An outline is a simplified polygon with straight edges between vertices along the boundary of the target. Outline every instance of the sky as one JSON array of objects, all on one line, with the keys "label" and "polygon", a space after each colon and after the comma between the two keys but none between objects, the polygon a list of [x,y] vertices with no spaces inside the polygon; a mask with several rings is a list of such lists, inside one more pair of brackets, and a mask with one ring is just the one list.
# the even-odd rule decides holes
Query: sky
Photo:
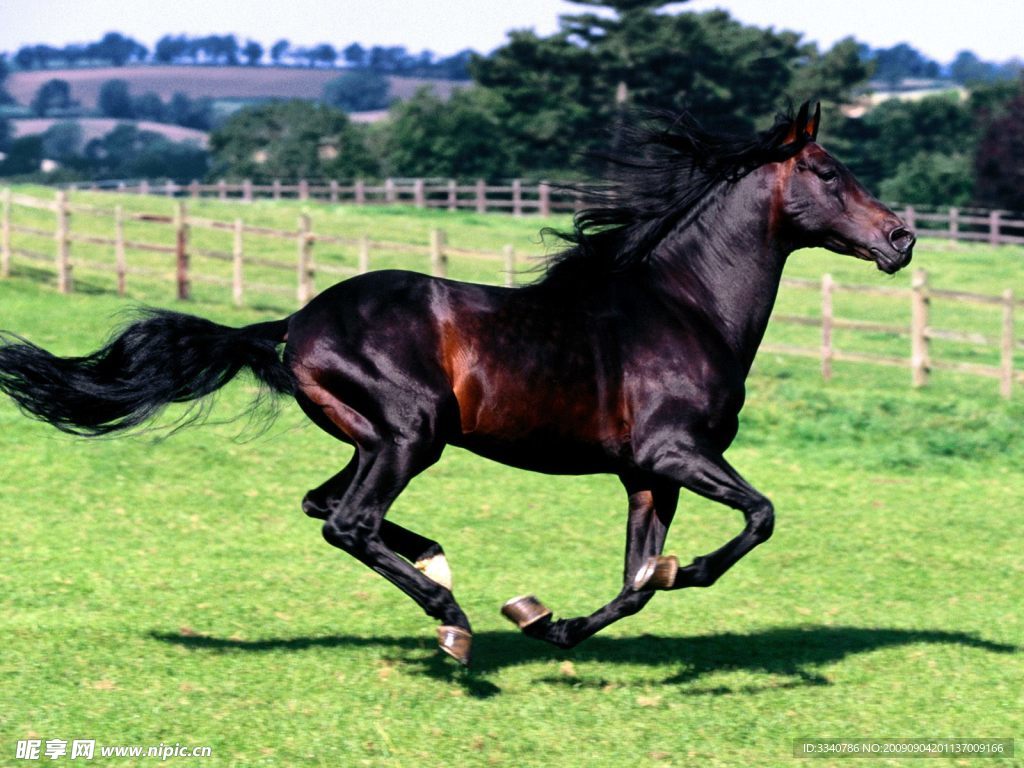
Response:
[{"label": "sky", "polygon": [[[25,44],[46,42],[53,45],[98,40],[106,30],[121,31],[150,46],[165,33],[197,35],[235,33],[242,40],[250,37],[268,46],[282,37],[299,46],[327,42],[341,48],[353,41],[366,45],[402,45],[414,53],[426,49],[446,56],[468,47],[485,53],[502,44],[509,29],[531,28],[543,35],[556,31],[558,14],[577,12],[583,7],[560,0],[282,0],[4,0],[0,0],[0,50],[12,51]],[[942,63],[950,62],[958,51],[969,48],[986,60],[1024,59],[1024,0],[977,0],[971,4],[945,0],[693,0],[668,7],[698,10],[723,8],[741,21],[759,26],[800,31],[824,48],[849,35],[878,48],[906,42]]]}]

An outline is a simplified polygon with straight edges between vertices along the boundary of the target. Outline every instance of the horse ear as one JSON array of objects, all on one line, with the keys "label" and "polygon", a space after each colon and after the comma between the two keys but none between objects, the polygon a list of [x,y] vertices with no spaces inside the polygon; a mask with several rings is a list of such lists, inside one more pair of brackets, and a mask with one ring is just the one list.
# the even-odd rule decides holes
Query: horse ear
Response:
[{"label": "horse ear", "polygon": [[820,123],[821,111],[821,107],[820,102],[817,102],[815,111],[813,115],[806,125],[805,132],[811,141],[816,140]]},{"label": "horse ear", "polygon": [[804,138],[807,127],[809,108],[809,102],[804,102],[801,106],[796,117],[791,124],[783,144],[790,144]]}]

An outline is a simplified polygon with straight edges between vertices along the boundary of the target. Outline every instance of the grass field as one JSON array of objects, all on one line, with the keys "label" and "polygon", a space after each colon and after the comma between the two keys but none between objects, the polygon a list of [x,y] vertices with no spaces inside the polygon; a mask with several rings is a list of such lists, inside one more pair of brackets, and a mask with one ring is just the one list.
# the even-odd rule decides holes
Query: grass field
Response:
[{"label": "grass field", "polygon": [[[792,762],[793,739],[820,737],[1013,737],[1023,749],[1024,564],[1019,540],[1024,499],[1024,405],[1001,400],[992,381],[947,375],[926,390],[910,390],[906,371],[838,364],[835,380],[823,384],[813,362],[763,355],[751,379],[741,433],[728,458],[777,504],[776,535],[710,589],[661,594],[642,612],[568,652],[524,638],[497,614],[503,600],[533,591],[562,616],[588,613],[618,592],[626,499],[613,478],[550,478],[509,469],[452,449],[401,497],[390,517],[443,542],[453,565],[456,594],[475,625],[475,665],[468,674],[435,650],[433,624],[394,588],[321,540],[317,524],[298,511],[302,494],[342,466],[349,451],[306,423],[290,403],[267,434],[253,436],[231,419],[253,393],[246,381],[225,389],[207,425],[184,431],[96,441],[69,439],[0,403],[0,534],[4,541],[0,722],[0,764],[13,764],[17,739],[95,739],[99,745],[209,745],[212,759],[168,762],[207,765],[410,765],[776,766]],[[0,286],[0,325],[66,355],[95,349],[127,305],[100,286],[69,296],[56,295],[43,271],[20,270]],[[915,258],[940,284],[994,293],[1020,282],[1020,251],[925,244]],[[737,514],[686,496],[667,546],[685,560],[716,547],[740,528]],[[528,243],[539,222],[465,215],[446,219],[451,241]],[[317,208],[319,214],[419,239],[440,214]],[[824,267],[853,282],[897,281],[851,260],[810,252],[794,257],[789,273],[816,277]],[[282,314],[278,305],[236,310],[202,292],[186,309],[234,325]],[[140,283],[133,299],[170,306],[164,286]],[[295,207],[266,205],[259,216],[294,220]],[[137,760],[96,759],[99,764],[139,765]]]}]

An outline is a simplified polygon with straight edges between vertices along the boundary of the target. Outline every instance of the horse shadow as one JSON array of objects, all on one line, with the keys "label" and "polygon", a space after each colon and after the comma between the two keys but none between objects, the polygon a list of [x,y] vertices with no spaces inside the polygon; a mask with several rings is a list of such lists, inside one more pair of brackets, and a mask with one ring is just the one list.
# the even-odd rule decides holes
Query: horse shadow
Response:
[{"label": "horse shadow", "polygon": [[[683,695],[721,695],[833,684],[820,669],[850,656],[893,647],[918,644],[956,645],[993,653],[1017,653],[1021,647],[986,640],[970,633],[935,630],[813,625],[769,628],[748,633],[723,633],[686,637],[642,634],[636,637],[594,637],[569,652],[536,642],[515,631],[487,631],[474,634],[474,658],[472,671],[464,671],[420,637],[334,635],[245,640],[191,633],[150,633],[153,639],[202,652],[224,653],[299,652],[312,648],[380,647],[382,655],[404,662],[428,677],[461,685],[469,695],[485,698],[502,692],[488,677],[508,668],[544,661],[596,662],[671,670],[661,683],[678,687]],[[786,677],[786,682],[731,688],[726,686],[700,687],[700,680],[717,672],[747,671],[761,677]],[[603,687],[609,682],[599,677],[576,675],[574,666],[571,673],[540,677],[537,682],[574,687]]]}]

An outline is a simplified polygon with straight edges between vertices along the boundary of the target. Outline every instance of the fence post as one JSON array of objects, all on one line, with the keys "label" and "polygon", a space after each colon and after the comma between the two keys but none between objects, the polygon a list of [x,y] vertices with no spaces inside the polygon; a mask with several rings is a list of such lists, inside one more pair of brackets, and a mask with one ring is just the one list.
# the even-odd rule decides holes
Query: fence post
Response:
[{"label": "fence post", "polygon": [[173,221],[176,234],[176,267],[177,299],[182,300],[188,300],[190,296],[188,238],[189,238],[186,207],[185,202],[180,200],[176,203]]},{"label": "fence post", "polygon": [[430,248],[431,270],[432,275],[439,277],[446,277],[447,273],[447,257],[444,251],[446,240],[445,232],[440,229],[436,228],[431,230],[430,237]]},{"label": "fence post", "polygon": [[512,183],[512,198],[513,214],[516,218],[522,216],[522,183],[520,179],[514,179]]},{"label": "fence post", "polygon": [[365,234],[359,237],[358,246],[358,270],[360,274],[366,274],[370,269],[370,243],[369,236]]},{"label": "fence post", "polygon": [[447,210],[453,212],[457,210],[457,182],[453,179],[449,179],[447,183]]},{"label": "fence post", "polygon": [[337,180],[332,179],[329,184],[330,188],[329,199],[331,204],[337,204],[339,200],[339,184]]},{"label": "fence post", "polygon": [[139,185],[138,194],[144,196],[148,196],[150,193],[150,184],[148,179],[141,180]]},{"label": "fence post", "polygon": [[298,220],[297,248],[298,258],[298,281],[297,296],[299,305],[303,306],[312,299],[314,291],[314,269],[312,259],[312,253],[313,241],[311,220],[309,214],[303,213]]},{"label": "fence post", "polygon": [[127,269],[124,230],[124,215],[123,206],[117,205],[114,212],[115,228],[115,258],[117,281],[117,294],[122,297],[126,294],[126,279]]},{"label": "fence post", "polygon": [[232,256],[233,267],[232,286],[233,301],[235,306],[242,306],[244,302],[244,283],[243,222],[241,218],[236,218],[234,222]]},{"label": "fence post", "polygon": [[416,208],[425,208],[426,204],[425,193],[425,184],[424,179],[420,178],[414,179],[414,203]]},{"label": "fence post", "polygon": [[911,358],[912,382],[914,387],[921,387],[927,385],[930,365],[928,328],[929,316],[929,302],[927,272],[923,270],[916,270],[912,276],[911,339]]},{"label": "fence post", "polygon": [[201,193],[199,184],[198,180],[193,179],[189,185],[189,193],[190,197],[194,199],[198,199]]},{"label": "fence post", "polygon": [[243,198],[244,202],[252,202],[253,198],[253,184],[251,179],[244,179],[242,186],[243,194]]},{"label": "fence post", "polygon": [[358,206],[362,206],[366,204],[365,181],[361,178],[356,180],[354,193],[355,197],[355,204]]},{"label": "fence post", "polygon": [[72,266],[70,262],[69,213],[67,205],[67,191],[59,190],[56,194],[55,208],[56,216],[56,230],[55,235],[57,254],[57,274],[58,292],[63,293],[69,293],[73,291],[73,281]]},{"label": "fence post", "polygon": [[169,180],[164,184],[164,192],[165,196],[169,198],[173,198],[175,194],[175,186],[173,181]]},{"label": "fence post", "polygon": [[510,244],[506,244],[503,248],[504,261],[505,265],[505,283],[506,287],[514,287],[516,283],[516,258],[514,246]]},{"label": "fence post", "polygon": [[551,201],[550,194],[551,190],[549,182],[543,181],[538,185],[539,208],[539,212],[542,217],[547,218],[551,216]]},{"label": "fence post", "polygon": [[6,278],[10,276],[11,256],[11,224],[10,220],[11,212],[11,189],[8,187],[3,190],[0,200],[0,278]]},{"label": "fence post", "polygon": [[1003,307],[1003,318],[1001,340],[1001,395],[1008,400],[1012,394],[1014,371],[1014,349],[1015,345],[1014,322],[1014,294],[1011,289],[1007,289],[1002,293]]},{"label": "fence post", "polygon": [[218,194],[218,199],[222,201],[227,199],[227,184],[225,179],[220,179],[217,184]]},{"label": "fence post", "polygon": [[300,201],[307,201],[309,198],[309,183],[307,179],[301,179],[298,184],[298,196]]},{"label": "fence post", "polygon": [[822,295],[822,331],[821,368],[823,379],[829,381],[832,377],[832,364],[834,356],[833,343],[833,299],[835,283],[830,273],[825,273],[822,277],[821,285]]},{"label": "fence post", "polygon": [[397,195],[395,181],[391,178],[387,178],[385,181],[385,203],[392,204],[397,201]]},{"label": "fence post", "polygon": [[948,212],[949,218],[949,224],[948,235],[951,239],[958,240],[959,238],[959,208],[955,207],[951,207]]},{"label": "fence post", "polygon": [[989,215],[989,245],[999,245],[1001,242],[1001,211],[997,210],[992,210]]},{"label": "fence post", "polygon": [[475,191],[476,213],[480,214],[485,213],[487,209],[486,190],[484,180],[478,179],[475,186]]},{"label": "fence post", "polygon": [[907,228],[913,232],[916,230],[916,212],[913,206],[907,205],[904,211],[904,221]]},{"label": "fence post", "polygon": [[280,179],[274,179],[272,185],[272,194],[273,200],[278,201],[281,199],[282,191],[282,187]]}]

